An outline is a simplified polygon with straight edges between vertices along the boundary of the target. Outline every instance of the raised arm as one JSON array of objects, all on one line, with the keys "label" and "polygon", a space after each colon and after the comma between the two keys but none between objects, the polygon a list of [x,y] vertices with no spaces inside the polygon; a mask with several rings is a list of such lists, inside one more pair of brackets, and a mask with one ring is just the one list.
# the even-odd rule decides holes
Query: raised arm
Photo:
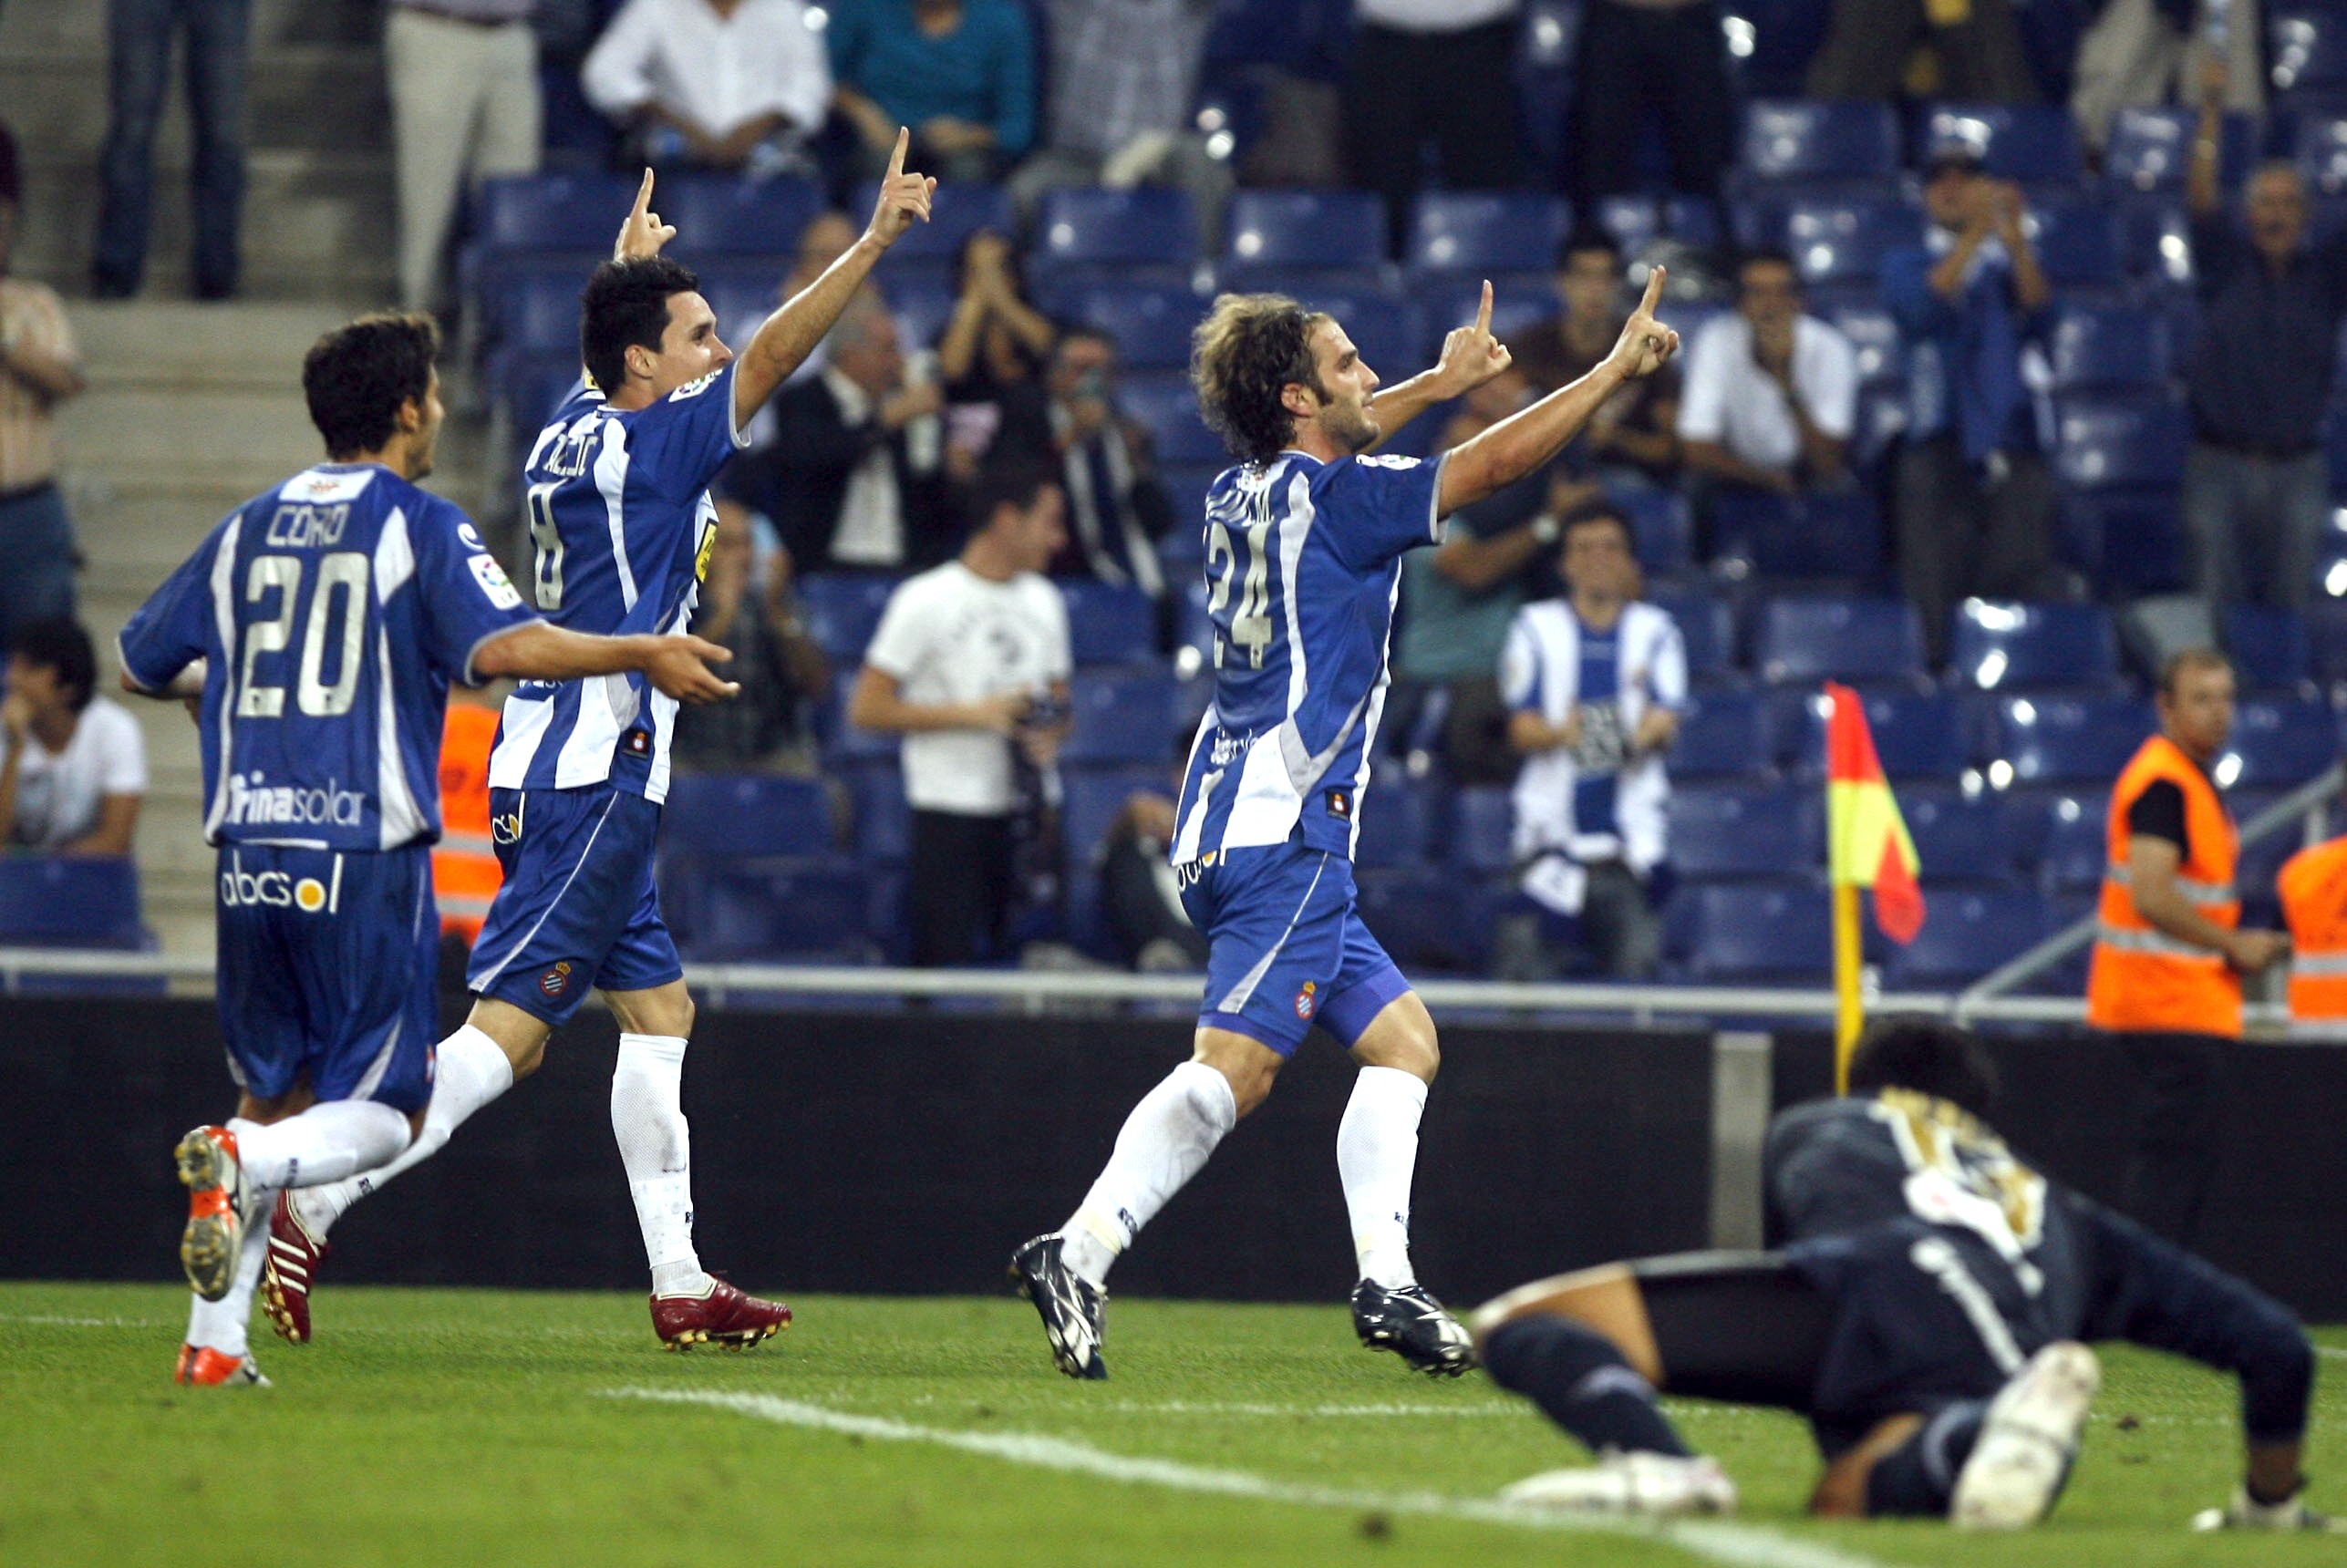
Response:
[{"label": "raised arm", "polygon": [[1470,325],[1453,329],[1447,335],[1437,366],[1374,394],[1370,404],[1380,428],[1380,445],[1426,409],[1471,391],[1506,369],[1512,362],[1512,353],[1494,338],[1490,327],[1494,299],[1492,284],[1485,279],[1476,320]]},{"label": "raised arm", "polygon": [[491,638],[473,654],[471,674],[481,681],[507,677],[556,681],[642,670],[664,695],[697,705],[738,696],[739,684],[720,680],[707,665],[730,660],[731,651],[697,636],[642,634],[612,637],[582,634],[541,622],[528,622]]},{"label": "raised arm", "polygon": [[1614,351],[1589,373],[1456,447],[1443,460],[1438,510],[1443,515],[1478,500],[1548,462],[1577,435],[1600,406],[1626,382],[1655,374],[1679,350],[1679,336],[1653,315],[1666,279],[1665,268],[1655,267],[1639,307],[1626,322]]}]

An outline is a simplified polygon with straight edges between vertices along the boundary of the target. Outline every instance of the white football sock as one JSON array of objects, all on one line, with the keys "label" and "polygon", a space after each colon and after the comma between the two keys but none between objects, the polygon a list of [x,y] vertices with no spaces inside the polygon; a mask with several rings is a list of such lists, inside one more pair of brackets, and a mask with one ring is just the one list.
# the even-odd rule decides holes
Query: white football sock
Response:
[{"label": "white football sock", "polygon": [[1361,1275],[1390,1290],[1416,1284],[1408,1249],[1409,1211],[1420,1123],[1428,1091],[1426,1083],[1405,1070],[1379,1067],[1360,1068],[1338,1134],[1338,1161]]},{"label": "white football sock", "polygon": [[1111,1266],[1136,1234],[1197,1171],[1238,1119],[1230,1083],[1219,1070],[1194,1060],[1181,1064],[1135,1106],[1122,1127],[1109,1161],[1062,1232],[1062,1258],[1074,1271],[1096,1285],[1103,1284]]},{"label": "white football sock", "polygon": [[612,1087],[611,1109],[615,1135],[629,1181],[657,1294],[698,1294],[708,1287],[692,1243],[689,1132],[680,1102],[682,1064],[688,1043],[684,1037],[622,1033]]},{"label": "white football sock", "polygon": [[302,1188],[290,1200],[298,1216],[312,1233],[323,1240],[335,1221],[358,1200],[439,1150],[457,1126],[507,1090],[513,1082],[512,1066],[503,1050],[484,1032],[468,1023],[439,1044],[432,1097],[427,1108],[423,1127],[407,1149],[388,1163],[329,1183]]},{"label": "white football sock", "polygon": [[185,1343],[241,1357],[249,1351],[248,1329],[252,1305],[267,1252],[269,1220],[276,1198],[274,1191],[248,1187],[247,1222],[231,1289],[219,1302],[207,1302],[193,1294]]},{"label": "white football sock", "polygon": [[407,1115],[388,1106],[368,1100],[338,1100],[317,1103],[295,1115],[268,1125],[234,1118],[225,1125],[236,1135],[239,1157],[248,1187],[281,1189],[331,1182],[391,1161],[408,1145],[411,1131]]}]

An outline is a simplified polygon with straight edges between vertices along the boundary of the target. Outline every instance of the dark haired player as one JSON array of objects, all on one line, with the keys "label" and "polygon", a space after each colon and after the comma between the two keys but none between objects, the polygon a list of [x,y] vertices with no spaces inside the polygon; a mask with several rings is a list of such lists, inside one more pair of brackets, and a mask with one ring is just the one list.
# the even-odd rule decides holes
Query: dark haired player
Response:
[{"label": "dark haired player", "polygon": [[1130,1113],[1107,1165],[1065,1226],[1018,1249],[1011,1271],[1040,1314],[1057,1366],[1070,1377],[1105,1377],[1100,1348],[1107,1272],[1137,1233],[1270,1090],[1277,1072],[1316,1022],[1349,1050],[1361,1068],[1338,1134],[1338,1161],[1361,1275],[1351,1300],[1360,1339],[1432,1375],[1459,1375],[1470,1362],[1466,1335],[1415,1278],[1408,1251],[1408,1213],[1422,1109],[1439,1059],[1432,1017],[1357,915],[1351,859],[1388,681],[1387,649],[1404,552],[1439,542],[1442,518],[1546,464],[1623,383],[1655,373],[1677,349],[1677,335],[1653,318],[1664,275],[1658,268],[1611,356],[1588,374],[1452,450],[1437,463],[1364,454],[1418,413],[1498,375],[1511,356],[1491,335],[1488,283],[1475,323],[1450,334],[1438,366],[1385,391],[1337,322],[1277,295],[1222,295],[1196,331],[1192,371],[1203,411],[1238,461],[1210,488],[1204,530],[1217,686],[1192,748],[1171,857],[1189,917],[1209,941],[1208,979],[1192,1056]]},{"label": "dark haired player", "polygon": [[2288,1311],[2242,1283],[2021,1164],[1980,1116],[1993,1096],[1994,1072],[1978,1042],[1950,1023],[1896,1016],[1870,1026],[1850,1066],[1851,1096],[1797,1105],[1776,1117],[1763,1154],[1770,1232],[1781,1251],[1697,1253],[1610,1265],[1526,1284],[1480,1309],[1472,1320],[1485,1368],[1601,1456],[1596,1466],[1535,1475],[1501,1494],[1522,1504],[1658,1515],[1731,1510],[1735,1490],[1714,1460],[1692,1454],[1656,1405],[1656,1391],[1783,1408],[1806,1415],[1827,1465],[1810,1506],[1825,1516],[1946,1516],[1965,1528],[2015,1529],[2042,1520],[2065,1482],[2100,1373],[2087,1340],[2121,1340],[2183,1356],[2239,1376],[2248,1471],[2229,1507],[2203,1513],[2198,1528],[2331,1529],[2328,1520],[2303,1507],[2300,1458],[2315,1368],[2313,1351]]},{"label": "dark haired player", "polygon": [[[282,1202],[274,1215],[265,1305],[279,1334],[299,1344],[309,1337],[308,1295],[331,1223],[360,1196],[438,1150],[456,1126],[538,1066],[550,1034],[599,989],[621,1024],[610,1111],[652,1272],[651,1319],[664,1345],[750,1346],[789,1325],[788,1307],[750,1296],[703,1271],[693,1245],[688,1127],[680,1107],[681,1069],[695,1010],[652,882],[654,841],[667,783],[676,703],[636,679],[525,681],[507,701],[490,769],[493,841],[505,876],[473,948],[468,985],[478,995],[467,1024],[441,1046],[443,1073],[416,1145],[386,1170]],[[610,633],[683,629],[689,623],[718,524],[708,488],[742,444],[749,421],[829,330],[891,242],[928,213],[936,181],[905,170],[902,135],[869,226],[856,244],[760,325],[739,357],[725,345],[694,273],[659,251],[676,232],[649,210],[654,180],[648,170],[610,262],[597,267],[584,289],[581,349],[588,382],[556,411],[533,445],[522,475],[539,608],[554,624]]]},{"label": "dark haired player", "polygon": [[430,470],[441,418],[433,324],[415,315],[364,317],[318,341],[305,360],[303,387],[329,458],[233,511],[128,623],[119,643],[125,687],[147,695],[198,698],[208,838],[219,851],[218,1002],[241,1103],[234,1119],[190,1131],[177,1148],[179,1173],[192,1193],[181,1255],[197,1296],[174,1377],[196,1386],[264,1382],[247,1352],[246,1329],[274,1192],[373,1170],[405,1150],[434,1087],[438,942],[429,847],[439,835],[438,762],[448,685],[510,676],[589,678],[640,671],[671,697],[707,702],[733,693],[704,665],[726,650],[688,635],[586,636],[531,615],[461,511],[415,485]]}]

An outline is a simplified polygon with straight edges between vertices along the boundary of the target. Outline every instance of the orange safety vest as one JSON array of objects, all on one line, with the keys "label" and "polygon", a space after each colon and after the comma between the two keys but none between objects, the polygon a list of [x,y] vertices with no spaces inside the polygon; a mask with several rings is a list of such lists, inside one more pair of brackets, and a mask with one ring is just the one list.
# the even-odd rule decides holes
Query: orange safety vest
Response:
[{"label": "orange safety vest", "polygon": [[491,832],[489,762],[500,719],[499,709],[454,703],[447,708],[439,765],[443,834],[432,853],[433,878],[443,934],[460,934],[469,943],[477,939],[491,901],[501,883],[501,868],[495,856]]},{"label": "orange safety vest", "polygon": [[2134,755],[2114,789],[2106,826],[2107,861],[2087,990],[2087,1022],[2102,1030],[2188,1033],[2238,1038],[2242,1030],[2240,980],[2221,954],[2179,940],[2156,929],[2137,913],[2128,881],[2129,809],[2152,783],[2165,779],[2179,786],[2185,800],[2188,854],[2176,872],[2176,888],[2203,917],[2229,931],[2238,925],[2239,906],[2235,880],[2238,837],[2230,815],[2207,773],[2164,735],[2155,735]]},{"label": "orange safety vest", "polygon": [[2289,1004],[2294,1020],[2319,1022],[2347,1019],[2347,836],[2302,850],[2285,863],[2277,881],[2280,902],[2292,941]]}]

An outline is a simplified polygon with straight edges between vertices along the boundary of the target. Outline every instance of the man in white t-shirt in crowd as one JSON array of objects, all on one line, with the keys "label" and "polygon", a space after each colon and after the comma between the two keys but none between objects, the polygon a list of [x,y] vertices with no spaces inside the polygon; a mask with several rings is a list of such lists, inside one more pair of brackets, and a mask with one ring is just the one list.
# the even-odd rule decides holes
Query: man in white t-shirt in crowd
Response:
[{"label": "man in white t-shirt in crowd", "polygon": [[1022,772],[1049,773],[1065,733],[1071,661],[1065,603],[1041,571],[1065,544],[1063,496],[1049,469],[1024,464],[988,472],[975,486],[970,511],[976,527],[959,558],[907,580],[891,596],[850,699],[849,721],[862,728],[903,734],[903,769],[913,820],[907,881],[914,964],[922,967],[965,964],[1000,954],[1016,901],[1017,820],[1029,803]]},{"label": "man in white t-shirt in crowd", "polygon": [[6,842],[64,853],[129,854],[148,778],[142,735],[136,720],[119,704],[95,695],[96,664],[91,641],[84,628],[71,619],[55,618],[28,623],[12,639],[0,715],[5,750],[0,764],[0,835]]},{"label": "man in white t-shirt in crowd", "polygon": [[630,0],[591,50],[581,71],[584,92],[597,111],[625,128],[645,160],[660,169],[688,167],[765,176],[781,172],[815,173],[803,144],[825,123],[832,92],[829,54],[801,0]]},{"label": "man in white t-shirt in crowd", "polygon": [[1651,977],[1659,965],[1661,937],[1655,875],[1667,858],[1668,780],[1661,757],[1675,738],[1688,687],[1681,634],[1668,613],[1640,600],[1641,582],[1627,523],[1603,505],[1593,505],[1565,519],[1560,567],[1569,593],[1521,609],[1503,651],[1500,676],[1512,743],[1525,756],[1515,789],[1513,856],[1521,889],[1539,913],[1510,917],[1502,929],[1498,965],[1504,978],[1553,978],[1547,916],[1577,917],[1583,942],[1601,974],[1622,980]]},{"label": "man in white t-shirt in crowd", "polygon": [[1856,351],[1836,328],[1804,313],[1800,278],[1790,257],[1777,250],[1755,250],[1746,254],[1739,270],[1738,308],[1716,319],[1696,335],[1688,354],[1678,427],[1685,464],[1696,490],[1740,488],[1788,497],[1845,482],[1846,448],[1854,425],[1858,378]]}]

